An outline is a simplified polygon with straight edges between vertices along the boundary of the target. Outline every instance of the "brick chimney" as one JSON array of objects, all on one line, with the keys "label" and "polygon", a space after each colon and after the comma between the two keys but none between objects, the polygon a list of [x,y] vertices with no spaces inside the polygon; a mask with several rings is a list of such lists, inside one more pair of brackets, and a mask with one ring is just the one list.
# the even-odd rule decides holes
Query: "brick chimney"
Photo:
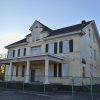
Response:
[{"label": "brick chimney", "polygon": [[86,21],[84,20],[82,20],[81,24],[84,26],[86,23]]}]

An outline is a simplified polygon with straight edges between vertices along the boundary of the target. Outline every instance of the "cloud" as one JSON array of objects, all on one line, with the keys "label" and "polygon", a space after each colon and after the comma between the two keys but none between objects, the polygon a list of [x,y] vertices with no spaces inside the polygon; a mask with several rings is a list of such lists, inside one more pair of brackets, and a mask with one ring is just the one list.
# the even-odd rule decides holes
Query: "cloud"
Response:
[{"label": "cloud", "polygon": [[7,53],[7,51],[4,47],[15,42],[24,38],[24,36],[23,35],[16,33],[12,33],[14,34],[9,34],[3,35],[3,33],[0,37],[0,54],[5,53]]}]

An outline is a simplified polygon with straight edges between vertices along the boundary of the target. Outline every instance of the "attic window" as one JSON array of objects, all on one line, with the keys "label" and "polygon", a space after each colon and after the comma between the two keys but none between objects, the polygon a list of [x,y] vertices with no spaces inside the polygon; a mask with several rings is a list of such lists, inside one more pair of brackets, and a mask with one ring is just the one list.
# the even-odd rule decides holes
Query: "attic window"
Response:
[{"label": "attic window", "polygon": [[91,38],[91,30],[89,28],[89,38]]},{"label": "attic window", "polygon": [[95,34],[93,32],[93,41],[95,44],[96,39],[95,41]]},{"label": "attic window", "polygon": [[38,26],[34,27],[37,28],[38,28]]}]

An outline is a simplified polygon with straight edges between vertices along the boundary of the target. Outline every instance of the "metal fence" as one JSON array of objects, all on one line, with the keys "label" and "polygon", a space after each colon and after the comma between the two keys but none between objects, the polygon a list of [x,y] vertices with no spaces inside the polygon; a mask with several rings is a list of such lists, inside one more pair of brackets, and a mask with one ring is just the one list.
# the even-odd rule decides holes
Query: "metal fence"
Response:
[{"label": "metal fence", "polygon": [[[22,80],[18,81],[18,77],[22,77],[20,76],[19,75],[15,81],[12,77],[12,81],[1,80],[0,83],[0,89],[7,90],[17,90],[25,92],[35,92],[40,94],[53,95],[69,95],[72,100],[79,100],[79,98],[81,98],[80,100],[85,100],[83,99],[90,100],[100,100],[100,77],[84,77],[86,78],[78,77],[71,77],[73,76],[67,77],[52,77],[50,76],[48,77],[50,84],[44,84],[45,82],[45,78],[44,76],[38,77],[40,76],[37,76],[36,81],[32,82],[31,81],[31,76],[30,79],[30,83],[26,83],[23,81]],[[15,77],[14,75],[13,77]],[[23,78],[24,80],[24,77]]]}]

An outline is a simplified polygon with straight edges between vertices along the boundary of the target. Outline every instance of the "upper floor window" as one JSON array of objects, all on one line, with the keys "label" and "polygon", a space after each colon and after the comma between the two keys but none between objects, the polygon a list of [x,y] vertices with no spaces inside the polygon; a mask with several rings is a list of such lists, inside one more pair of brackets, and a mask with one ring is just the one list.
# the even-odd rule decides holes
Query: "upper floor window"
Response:
[{"label": "upper floor window", "polygon": [[24,51],[23,56],[26,56],[26,48],[24,48]]},{"label": "upper floor window", "polygon": [[36,33],[35,38],[35,40],[39,40],[40,38],[40,33]]},{"label": "upper floor window", "polygon": [[18,49],[18,58],[20,55],[20,49]]},{"label": "upper floor window", "polygon": [[15,56],[15,50],[9,50],[8,53],[8,58],[16,57]]},{"label": "upper floor window", "polygon": [[54,43],[50,43],[49,46],[49,51],[47,51],[51,54],[54,54]]},{"label": "upper floor window", "polygon": [[40,33],[36,32],[38,33],[33,32],[35,33],[32,33],[32,37],[33,41],[36,41],[40,39]]},{"label": "upper floor window", "polygon": [[90,58],[92,58],[92,48],[91,46],[89,51],[90,55]]},{"label": "upper floor window", "polygon": [[89,38],[91,38],[91,30],[89,28]]},{"label": "upper floor window", "polygon": [[96,60],[96,50],[94,48],[94,60]]},{"label": "upper floor window", "polygon": [[15,50],[13,50],[13,57],[15,57]]},{"label": "upper floor window", "polygon": [[63,48],[63,53],[68,53],[69,51],[69,41],[63,41],[63,46],[62,50]]},{"label": "upper floor window", "polygon": [[[73,52],[73,40],[68,40],[70,41],[64,40],[66,41],[60,41],[59,44],[59,53],[64,53]],[[46,44],[45,52],[47,53],[48,52],[53,54],[57,54],[58,47],[58,43],[56,42],[54,43]]]},{"label": "upper floor window", "polygon": [[73,52],[73,40],[69,40],[69,51],[72,52]]},{"label": "upper floor window", "polygon": [[59,53],[62,53],[63,51],[63,42],[61,40],[59,43]]},{"label": "upper floor window", "polygon": [[56,54],[57,52],[57,42],[54,43],[46,44],[45,52],[48,53],[48,52],[52,54]]},{"label": "upper floor window", "polygon": [[41,46],[37,46],[35,47],[31,47],[31,51],[32,55],[36,55],[41,54]]},{"label": "upper floor window", "polygon": [[93,32],[93,42],[97,41],[96,40],[95,38],[95,34]]},{"label": "upper floor window", "polygon": [[45,51],[47,54],[48,52],[48,44],[46,44]]},{"label": "upper floor window", "polygon": [[57,42],[55,42],[54,45],[54,54],[57,54]]}]

